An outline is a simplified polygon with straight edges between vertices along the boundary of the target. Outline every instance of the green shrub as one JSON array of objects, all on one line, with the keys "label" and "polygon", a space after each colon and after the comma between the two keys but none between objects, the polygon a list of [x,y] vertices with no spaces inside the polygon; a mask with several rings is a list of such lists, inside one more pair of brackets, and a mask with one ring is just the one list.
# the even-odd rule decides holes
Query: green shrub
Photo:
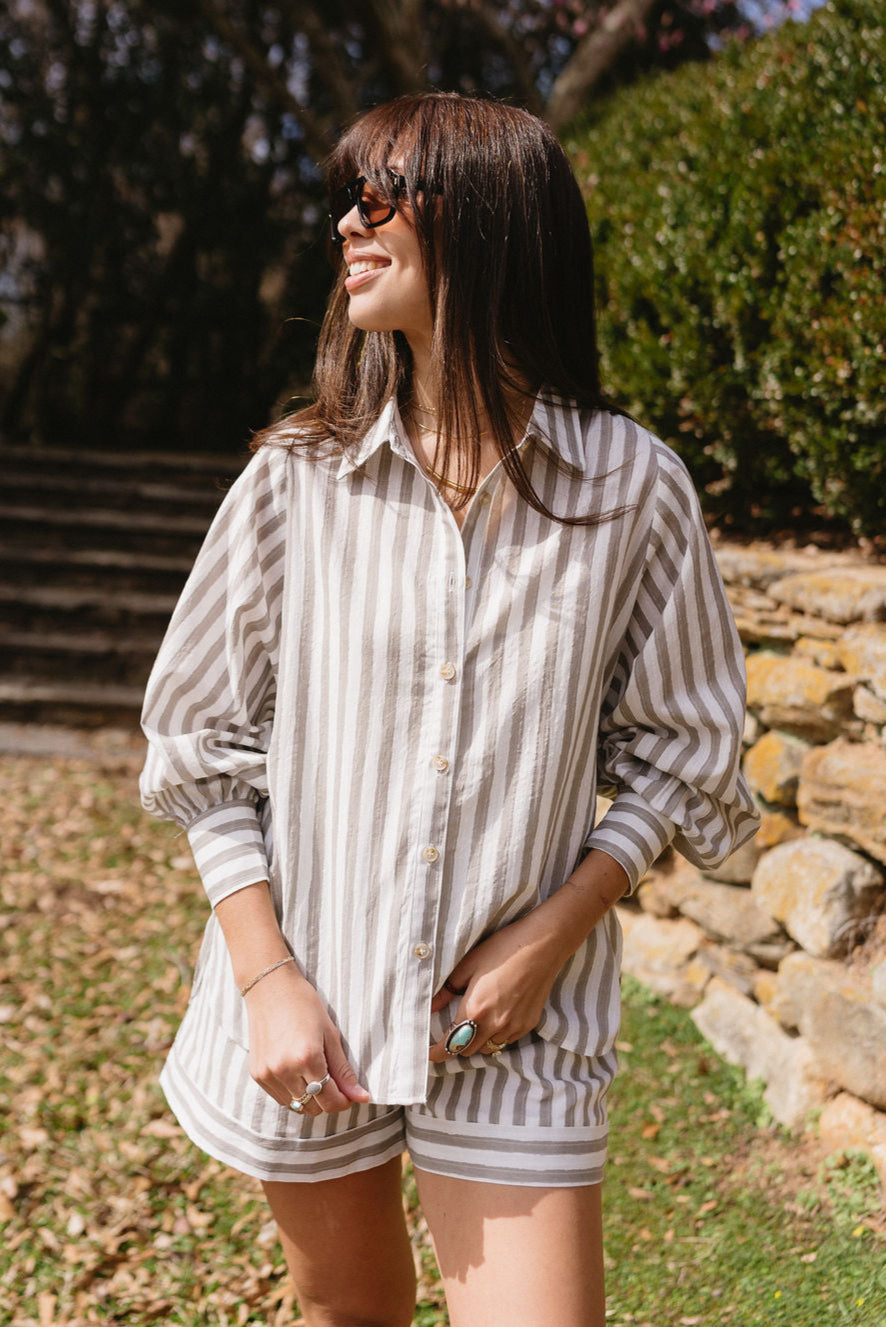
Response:
[{"label": "green shrub", "polygon": [[566,142],[586,194],[597,253],[601,352],[605,381],[616,398],[671,441],[691,465],[712,509],[742,523],[755,513],[781,518],[814,501],[861,533],[882,534],[886,507],[886,23],[881,0],[834,0],[805,24],[790,22],[751,45],[731,45],[711,62],[691,65],[615,95],[576,129]]}]

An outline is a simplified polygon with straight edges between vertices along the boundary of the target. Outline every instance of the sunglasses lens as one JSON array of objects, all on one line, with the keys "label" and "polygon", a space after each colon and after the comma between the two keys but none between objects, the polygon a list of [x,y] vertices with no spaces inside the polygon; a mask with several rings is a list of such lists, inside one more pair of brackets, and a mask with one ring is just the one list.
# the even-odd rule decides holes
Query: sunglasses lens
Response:
[{"label": "sunglasses lens", "polygon": [[340,243],[342,238],[339,229],[340,222],[356,204],[362,225],[374,227],[384,224],[392,219],[396,213],[396,205],[381,196],[374,186],[359,178],[334,191],[330,203],[330,217],[333,243]]},{"label": "sunglasses lens", "polygon": [[362,187],[359,208],[360,213],[365,223],[371,226],[382,224],[392,218],[396,209],[388,200],[380,196],[374,187],[368,183],[364,183]]}]

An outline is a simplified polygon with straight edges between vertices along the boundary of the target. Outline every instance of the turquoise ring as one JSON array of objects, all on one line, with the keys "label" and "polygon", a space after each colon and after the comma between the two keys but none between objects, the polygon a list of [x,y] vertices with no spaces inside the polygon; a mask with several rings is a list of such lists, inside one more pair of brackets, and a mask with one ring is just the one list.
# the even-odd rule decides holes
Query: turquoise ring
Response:
[{"label": "turquoise ring", "polygon": [[444,1046],[447,1053],[454,1056],[464,1051],[471,1045],[478,1031],[478,1025],[474,1020],[468,1019],[451,1026],[445,1039]]}]

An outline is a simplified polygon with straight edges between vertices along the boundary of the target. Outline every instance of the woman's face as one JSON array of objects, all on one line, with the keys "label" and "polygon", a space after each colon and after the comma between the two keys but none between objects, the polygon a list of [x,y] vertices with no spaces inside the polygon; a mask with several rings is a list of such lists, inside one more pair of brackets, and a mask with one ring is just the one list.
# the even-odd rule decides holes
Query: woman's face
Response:
[{"label": "woman's face", "polygon": [[[338,228],[343,239],[342,252],[350,273],[344,283],[349,296],[348,316],[354,325],[365,331],[401,331],[412,346],[431,341],[432,315],[427,281],[422,262],[421,246],[414,227],[408,202],[403,198],[392,221],[373,228],[364,226],[355,205],[340,221]],[[400,172],[399,162],[390,162],[390,169]]]}]

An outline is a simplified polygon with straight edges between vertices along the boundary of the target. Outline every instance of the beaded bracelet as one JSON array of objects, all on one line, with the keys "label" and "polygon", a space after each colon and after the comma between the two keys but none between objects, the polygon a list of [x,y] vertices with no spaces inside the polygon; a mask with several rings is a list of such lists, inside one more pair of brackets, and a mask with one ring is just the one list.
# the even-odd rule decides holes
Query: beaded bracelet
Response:
[{"label": "beaded bracelet", "polygon": [[239,990],[242,998],[263,978],[268,975],[276,969],[290,962],[295,962],[294,956],[290,955],[269,966],[260,972],[248,982]]}]

